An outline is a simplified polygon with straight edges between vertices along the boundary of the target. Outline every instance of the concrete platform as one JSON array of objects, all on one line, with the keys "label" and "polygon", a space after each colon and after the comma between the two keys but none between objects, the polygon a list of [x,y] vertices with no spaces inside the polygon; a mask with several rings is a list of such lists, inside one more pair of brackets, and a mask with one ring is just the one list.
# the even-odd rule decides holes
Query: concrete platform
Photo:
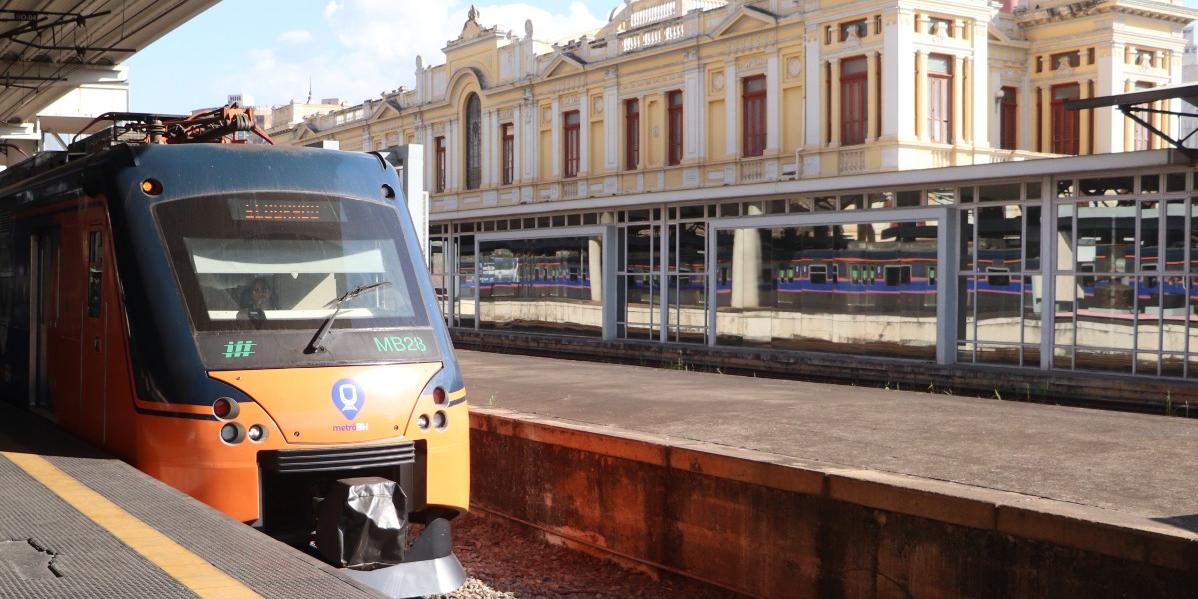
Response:
[{"label": "concrete platform", "polygon": [[0,547],[0,595],[7,598],[90,597],[379,597],[374,592],[342,575],[336,569],[276,541],[147,476],[128,465],[54,429],[49,423],[29,413],[0,405]]},{"label": "concrete platform", "polygon": [[1198,477],[1191,475],[1198,421],[1023,403],[507,355],[460,351],[472,411],[473,500],[482,508],[539,527],[554,535],[754,596],[937,597],[1198,597]]}]

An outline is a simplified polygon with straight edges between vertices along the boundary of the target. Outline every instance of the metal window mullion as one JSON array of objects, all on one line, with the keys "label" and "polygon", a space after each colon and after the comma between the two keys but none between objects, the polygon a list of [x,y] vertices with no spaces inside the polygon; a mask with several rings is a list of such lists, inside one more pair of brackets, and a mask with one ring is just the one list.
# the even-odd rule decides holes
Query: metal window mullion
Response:
[{"label": "metal window mullion", "polygon": [[707,308],[706,318],[707,322],[707,345],[713,347],[717,345],[718,299],[718,282],[715,274],[719,271],[718,262],[718,243],[715,230],[710,222],[705,222],[707,251],[705,258],[706,282],[707,294],[705,303]]},{"label": "metal window mullion", "polygon": [[1039,202],[1041,211],[1040,234],[1040,268],[1042,284],[1041,311],[1041,333],[1040,337],[1041,359],[1040,369],[1047,370],[1052,369],[1055,353],[1055,316],[1057,263],[1056,259],[1057,223],[1057,205],[1052,198],[1051,187],[1051,179],[1041,180],[1041,196]]},{"label": "metal window mullion", "polygon": [[1168,268],[1167,245],[1167,229],[1166,225],[1169,219],[1168,211],[1169,199],[1163,199],[1158,202],[1157,217],[1157,237],[1158,281],[1157,304],[1158,313],[1157,318],[1158,339],[1157,350],[1157,376],[1161,376],[1163,372],[1165,315],[1164,308],[1164,285]]},{"label": "metal window mullion", "polygon": [[1184,266],[1183,284],[1185,295],[1185,317],[1183,331],[1183,377],[1189,378],[1190,331],[1191,311],[1191,269],[1192,221],[1191,217],[1192,209],[1192,195],[1183,201],[1184,236],[1185,240],[1183,254]]},{"label": "metal window mullion", "polygon": [[[1134,219],[1134,250],[1132,275],[1135,279],[1133,289],[1133,304],[1132,355],[1132,375],[1138,374],[1139,318],[1140,301],[1139,296],[1140,292],[1139,287],[1143,280],[1142,271],[1142,219],[1143,203],[1134,199],[1135,204]],[[1114,243],[1114,235],[1112,235],[1112,243]],[[1112,247],[1112,259],[1114,259]]]},{"label": "metal window mullion", "polygon": [[660,322],[658,339],[663,343],[668,342],[669,310],[668,302],[669,268],[669,244],[668,207],[661,205],[661,216],[658,222],[660,232],[659,243],[660,254],[659,261],[659,287],[662,291],[659,298],[659,314]]},{"label": "metal window mullion", "polygon": [[481,280],[479,275],[481,262],[480,257],[480,240],[477,234],[472,234],[474,245],[474,273],[475,283],[473,287],[474,291],[474,313],[473,318],[475,331],[480,328],[481,319],[480,302]]},{"label": "metal window mullion", "polygon": [[978,233],[980,225],[981,213],[981,206],[973,208],[974,217],[971,224],[971,233],[972,237],[970,245],[971,278],[974,285],[971,312],[971,322],[968,326],[972,329],[971,363],[978,363],[978,351],[980,343],[978,328],[978,307],[981,296],[979,287],[980,281],[980,241]]}]

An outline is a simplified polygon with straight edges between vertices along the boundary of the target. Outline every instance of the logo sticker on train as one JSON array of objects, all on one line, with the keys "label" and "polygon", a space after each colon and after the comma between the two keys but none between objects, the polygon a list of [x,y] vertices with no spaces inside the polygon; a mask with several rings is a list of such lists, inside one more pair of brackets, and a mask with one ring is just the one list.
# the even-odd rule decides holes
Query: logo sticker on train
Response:
[{"label": "logo sticker on train", "polygon": [[354,420],[361,410],[366,398],[361,386],[352,379],[346,378],[338,381],[333,385],[331,395],[334,406],[349,420]]}]

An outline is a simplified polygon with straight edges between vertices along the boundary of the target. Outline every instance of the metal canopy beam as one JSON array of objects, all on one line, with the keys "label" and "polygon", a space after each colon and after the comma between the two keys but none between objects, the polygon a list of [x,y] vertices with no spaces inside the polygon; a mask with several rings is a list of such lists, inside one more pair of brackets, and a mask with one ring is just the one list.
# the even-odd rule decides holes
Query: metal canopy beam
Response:
[{"label": "metal canopy beam", "polygon": [[1190,83],[1181,85],[1166,86],[1140,91],[1085,99],[1069,100],[1064,105],[1066,110],[1078,110],[1099,108],[1112,106],[1135,105],[1178,98],[1187,100],[1192,99],[1198,99],[1198,84]]},{"label": "metal canopy beam", "polygon": [[1179,99],[1194,108],[1198,108],[1198,84],[1189,83],[1179,85],[1165,86],[1136,92],[1084,99],[1065,101],[1064,108],[1072,111],[1110,107],[1114,106],[1127,117],[1154,135],[1170,144],[1193,160],[1198,158],[1198,150],[1184,145],[1198,133],[1198,129],[1192,130],[1179,137],[1175,137],[1153,125],[1145,116],[1157,114],[1198,119],[1198,112],[1185,112],[1149,107],[1151,103],[1168,100]]}]

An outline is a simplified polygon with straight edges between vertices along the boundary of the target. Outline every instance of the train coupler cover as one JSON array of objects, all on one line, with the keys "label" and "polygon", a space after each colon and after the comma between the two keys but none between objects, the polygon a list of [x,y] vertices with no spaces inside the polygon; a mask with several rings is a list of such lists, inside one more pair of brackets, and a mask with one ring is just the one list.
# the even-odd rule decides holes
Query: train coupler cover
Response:
[{"label": "train coupler cover", "polygon": [[408,531],[407,510],[407,499],[402,489],[396,482],[380,477],[338,479],[320,503],[316,529],[316,548],[324,559],[337,566],[365,570],[389,566],[403,562]]}]

